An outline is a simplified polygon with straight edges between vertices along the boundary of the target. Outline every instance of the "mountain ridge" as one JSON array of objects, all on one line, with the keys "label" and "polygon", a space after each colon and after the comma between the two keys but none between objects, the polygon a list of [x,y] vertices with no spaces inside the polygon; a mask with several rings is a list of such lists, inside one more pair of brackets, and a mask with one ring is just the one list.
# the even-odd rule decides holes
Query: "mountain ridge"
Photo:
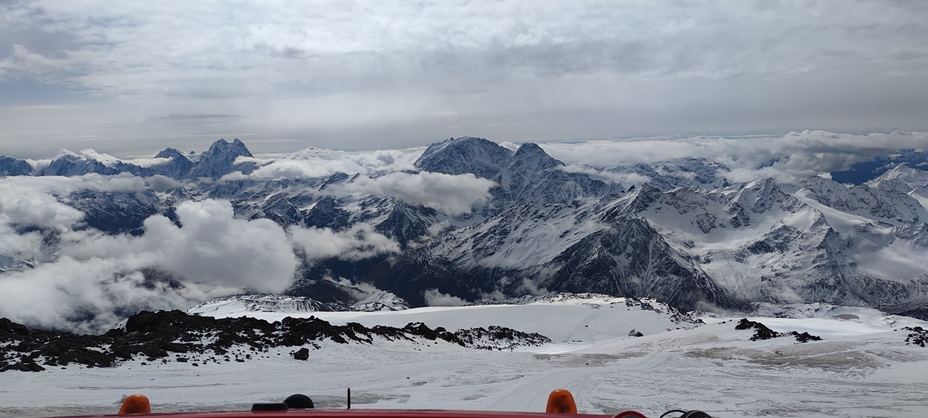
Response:
[{"label": "mountain ridge", "polygon": [[[120,162],[111,165],[69,154],[36,173],[162,175],[185,183],[166,190],[138,192],[78,191],[57,198],[85,215],[82,225],[108,234],[144,235],[143,222],[157,213],[175,221],[174,206],[185,200],[222,199],[231,202],[236,219],[269,219],[282,227],[327,231],[343,240],[365,241],[372,237],[394,241],[396,249],[359,248],[357,252],[303,260],[288,294],[315,297],[321,302],[355,303],[368,297],[355,286],[369,286],[395,294],[413,306],[427,305],[436,297],[475,301],[557,292],[592,292],[631,297],[652,297],[684,309],[749,309],[752,303],[825,303],[875,307],[910,306],[928,298],[928,267],[911,258],[928,254],[928,173],[900,164],[859,185],[845,185],[819,175],[790,181],[770,177],[738,184],[725,178],[728,168],[718,163],[690,158],[606,169],[641,174],[649,181],[629,187],[569,169],[537,144],[524,143],[514,151],[482,138],[462,137],[432,144],[413,163],[417,170],[402,173],[410,178],[429,172],[493,180],[488,199],[474,204],[470,213],[448,214],[405,199],[403,194],[339,193],[364,187],[360,173],[337,173],[311,177],[273,179],[248,176],[259,167],[243,142],[219,139],[195,163],[174,148],[157,154],[167,162],[143,168]],[[0,254],[11,259],[7,272],[27,268],[35,260],[16,261],[16,254]],[[904,269],[888,260],[908,256]]]}]

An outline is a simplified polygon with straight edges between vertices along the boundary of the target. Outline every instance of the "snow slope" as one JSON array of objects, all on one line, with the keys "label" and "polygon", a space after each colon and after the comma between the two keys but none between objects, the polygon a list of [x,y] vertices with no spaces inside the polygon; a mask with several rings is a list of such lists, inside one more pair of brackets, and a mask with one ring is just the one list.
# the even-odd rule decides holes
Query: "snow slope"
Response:
[{"label": "snow slope", "polygon": [[[733,318],[716,315],[704,317],[706,324],[676,323],[659,304],[652,311],[620,298],[586,296],[558,298],[526,304],[412,309],[394,312],[325,312],[284,314],[243,310],[228,300],[194,308],[201,314],[230,317],[245,315],[274,320],[290,315],[315,315],[338,324],[353,321],[368,325],[400,325],[418,321],[450,329],[500,325],[546,334],[554,340],[553,345],[504,351],[471,350],[443,342],[378,341],[371,345],[322,342],[306,362],[291,359],[287,347],[257,354],[255,360],[243,363],[204,364],[174,363],[141,366],[141,358],[111,369],[69,367],[38,373],[0,373],[0,416],[39,416],[115,412],[123,395],[142,392],[152,399],[154,411],[248,408],[252,402],[278,401],[293,393],[309,394],[319,407],[344,408],[346,388],[352,388],[352,408],[421,408],[542,411],[547,394],[556,387],[572,390],[581,412],[606,414],[633,408],[655,418],[669,409],[699,409],[719,417],[765,416],[840,417],[872,416],[923,417],[928,400],[922,386],[928,367],[928,349],[906,344],[904,326],[927,326],[925,322],[903,317],[884,316],[871,309],[797,305],[775,313],[782,318],[752,317],[778,331],[808,331],[825,339],[800,345],[792,337],[750,342],[751,330],[735,330]],[[628,337],[631,327],[643,332],[643,338]]]}]

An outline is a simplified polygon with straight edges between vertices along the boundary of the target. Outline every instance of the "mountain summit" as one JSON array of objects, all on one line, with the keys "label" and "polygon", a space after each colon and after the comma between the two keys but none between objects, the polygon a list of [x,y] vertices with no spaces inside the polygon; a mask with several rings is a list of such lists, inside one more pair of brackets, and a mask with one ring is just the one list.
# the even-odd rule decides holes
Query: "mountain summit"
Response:
[{"label": "mountain summit", "polygon": [[470,173],[483,178],[493,179],[497,177],[502,169],[507,166],[513,153],[509,150],[487,139],[472,137],[463,137],[455,139],[449,139],[439,143],[432,144],[415,162],[415,166],[421,170],[455,175]]},{"label": "mountain summit", "polygon": [[190,176],[194,178],[206,177],[208,178],[217,179],[225,175],[236,171],[240,171],[246,174],[257,168],[256,163],[250,162],[237,164],[236,159],[240,157],[254,157],[244,144],[236,138],[230,143],[224,139],[220,139],[213,143],[208,151],[204,152],[192,170]]}]

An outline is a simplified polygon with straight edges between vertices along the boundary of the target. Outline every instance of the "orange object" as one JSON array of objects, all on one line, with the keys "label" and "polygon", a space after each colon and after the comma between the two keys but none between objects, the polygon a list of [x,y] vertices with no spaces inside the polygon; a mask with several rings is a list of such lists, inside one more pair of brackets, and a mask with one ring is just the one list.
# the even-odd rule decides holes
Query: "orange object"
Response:
[{"label": "orange object", "polygon": [[124,400],[118,413],[119,415],[132,414],[146,414],[151,413],[150,401],[146,396],[139,394],[134,394],[129,396]]},{"label": "orange object", "polygon": [[547,404],[546,413],[577,414],[578,412],[573,396],[567,389],[556,389],[550,393]]}]

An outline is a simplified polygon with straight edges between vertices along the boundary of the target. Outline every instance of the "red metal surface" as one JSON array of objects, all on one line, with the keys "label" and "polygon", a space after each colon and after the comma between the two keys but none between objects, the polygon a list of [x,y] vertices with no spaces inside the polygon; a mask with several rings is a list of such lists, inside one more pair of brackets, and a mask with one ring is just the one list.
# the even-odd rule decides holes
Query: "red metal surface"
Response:
[{"label": "red metal surface", "polygon": [[[279,411],[248,411],[204,412],[162,413],[121,415],[98,415],[98,417],[179,418],[541,418],[545,417],[550,418],[554,415],[563,415],[528,412],[474,411],[426,410],[367,410],[363,409],[341,410],[313,409],[292,409]],[[570,418],[612,418],[614,415],[570,414]]]}]

